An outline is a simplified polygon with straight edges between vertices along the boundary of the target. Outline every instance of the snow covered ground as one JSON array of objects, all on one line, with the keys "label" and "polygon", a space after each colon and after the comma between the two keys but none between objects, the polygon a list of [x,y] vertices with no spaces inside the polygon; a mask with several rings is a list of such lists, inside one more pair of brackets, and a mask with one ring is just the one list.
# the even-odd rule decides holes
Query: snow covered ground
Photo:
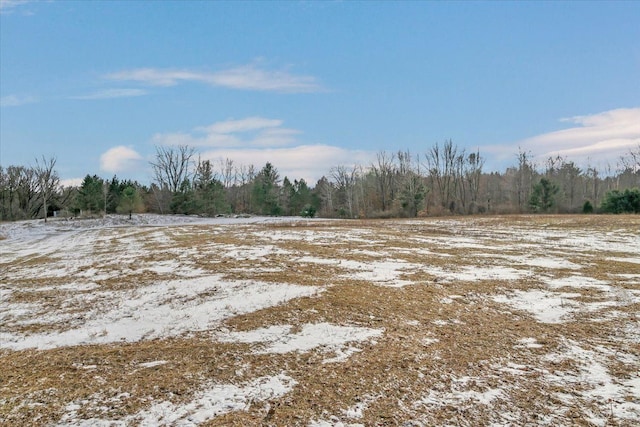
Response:
[{"label": "snow covered ground", "polygon": [[392,221],[333,221],[284,218],[201,218],[178,216],[138,215],[132,220],[118,216],[92,220],[27,221],[0,225],[0,424],[77,426],[180,425],[290,425],[313,426],[403,425],[638,425],[640,418],[640,219],[636,217],[511,217]]}]

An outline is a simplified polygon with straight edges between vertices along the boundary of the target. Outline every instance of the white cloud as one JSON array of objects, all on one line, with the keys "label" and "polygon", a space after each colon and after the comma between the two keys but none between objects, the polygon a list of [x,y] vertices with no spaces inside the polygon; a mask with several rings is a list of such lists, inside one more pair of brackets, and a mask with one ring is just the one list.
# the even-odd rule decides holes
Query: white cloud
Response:
[{"label": "white cloud", "polygon": [[153,143],[159,145],[186,145],[197,147],[235,148],[240,147],[280,147],[290,145],[296,142],[296,135],[301,134],[298,130],[282,127],[283,121],[281,120],[258,117],[251,117],[237,120],[232,119],[197,128],[188,133],[155,134],[152,139]]},{"label": "white cloud", "polygon": [[33,2],[33,0],[0,0],[0,13],[10,13],[15,9],[20,6]]},{"label": "white cloud", "polygon": [[37,98],[29,95],[8,95],[0,98],[0,107],[11,107],[20,106],[37,102],[38,100]]},{"label": "white cloud", "polygon": [[267,128],[280,127],[284,121],[276,119],[268,119],[260,117],[251,117],[237,120],[232,119],[215,123],[207,127],[197,129],[215,133],[220,133],[225,134],[239,132],[243,132]]},{"label": "white cloud", "polygon": [[103,153],[100,158],[100,166],[101,170],[111,173],[132,172],[139,168],[142,156],[133,149],[125,146],[116,146]]},{"label": "white cloud", "polygon": [[60,181],[60,185],[63,187],[79,187],[83,184],[84,178],[71,178],[69,179],[64,179]]},{"label": "white cloud", "polygon": [[375,153],[362,150],[351,150],[329,145],[301,145],[292,147],[262,149],[258,148],[229,150],[225,149],[216,149],[202,153],[202,158],[215,162],[221,159],[230,159],[240,165],[254,165],[259,171],[268,161],[278,169],[281,178],[288,177],[291,181],[303,178],[309,185],[313,185],[323,176],[328,176],[331,168],[335,166],[344,165],[350,166],[355,165],[369,166],[375,157]]},{"label": "white cloud", "polygon": [[577,116],[560,120],[577,125],[570,128],[538,135],[520,142],[520,146],[526,151],[531,151],[538,160],[544,160],[550,157],[560,156],[565,157],[578,163],[584,162],[588,159],[596,160],[605,158],[614,162],[619,157],[640,144],[640,108],[628,108],[611,110],[591,115]]},{"label": "white cloud", "polygon": [[108,79],[123,81],[133,81],[153,86],[173,86],[182,81],[201,81],[203,76],[204,75],[188,71],[174,70],[164,70],[148,68],[139,68],[141,69],[126,70],[104,76]]},{"label": "white cloud", "polygon": [[116,98],[133,97],[142,96],[147,94],[146,90],[138,89],[108,89],[101,91],[95,92],[91,94],[72,97],[72,99],[85,100],[113,99]]},{"label": "white cloud", "polygon": [[221,87],[244,90],[269,91],[287,93],[301,93],[316,92],[323,90],[314,76],[294,75],[285,70],[268,70],[259,68],[255,63],[214,72],[201,72],[186,70],[143,68],[122,71],[105,75],[107,79],[122,81],[133,81],[153,86],[174,86],[183,82],[196,82]]},{"label": "white cloud", "polygon": [[506,165],[515,165],[518,149],[532,154],[532,159],[539,167],[551,157],[562,156],[584,168],[588,165],[604,167],[608,164],[615,165],[620,157],[626,155],[629,151],[640,144],[640,108],[631,108],[627,109],[616,109],[590,115],[577,116],[561,119],[560,122],[575,125],[565,129],[539,135],[505,145],[485,145],[481,147],[481,154],[487,157],[490,162],[487,166],[499,169]]},{"label": "white cloud", "polygon": [[238,89],[266,91],[287,92],[293,93],[310,92],[316,92],[320,90],[315,78],[311,76],[298,76],[292,75],[285,71],[269,71],[260,69],[252,65],[247,65],[217,72],[210,76],[210,82],[215,85],[220,86]]},{"label": "white cloud", "polygon": [[222,159],[231,159],[238,165],[254,165],[257,169],[261,168],[269,161],[279,170],[281,178],[288,176],[291,180],[303,178],[311,185],[324,175],[328,175],[332,167],[342,165],[352,166],[357,164],[367,167],[376,156],[373,152],[358,150],[351,150],[324,144],[310,144],[299,141],[298,136],[302,133],[299,130],[283,127],[283,120],[258,117],[249,117],[242,119],[232,119],[214,123],[208,126],[198,127],[187,133],[177,133],[157,134],[153,136],[152,143],[159,145],[185,145],[204,148],[200,158],[210,160],[215,163]]}]

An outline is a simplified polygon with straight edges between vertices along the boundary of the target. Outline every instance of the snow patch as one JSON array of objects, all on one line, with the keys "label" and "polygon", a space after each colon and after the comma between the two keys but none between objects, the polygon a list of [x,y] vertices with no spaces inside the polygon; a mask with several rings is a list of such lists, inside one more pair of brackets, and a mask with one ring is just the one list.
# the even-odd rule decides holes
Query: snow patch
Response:
[{"label": "snow patch", "polygon": [[516,347],[535,348],[542,348],[543,346],[542,344],[538,343],[536,339],[531,337],[529,338],[523,338],[517,341],[517,343]]},{"label": "snow patch", "polygon": [[523,270],[502,266],[468,266],[463,266],[457,271],[446,270],[440,267],[429,267],[422,269],[427,273],[436,276],[437,280],[448,282],[459,281],[463,281],[472,282],[486,280],[492,280],[507,281],[518,280],[533,275],[530,271]]},{"label": "snow patch", "polygon": [[280,354],[292,352],[304,352],[312,350],[318,347],[323,347],[325,352],[334,351],[337,355],[333,359],[325,359],[324,363],[329,363],[343,361],[354,353],[361,350],[353,347],[344,347],[347,342],[362,342],[381,335],[384,330],[360,327],[334,325],[329,323],[304,324],[298,333],[291,333],[292,325],[278,325],[245,332],[232,332],[219,336],[218,340],[225,342],[235,342],[255,344],[261,344],[261,348],[256,350],[256,354],[267,354],[271,353]]},{"label": "snow patch", "polygon": [[[48,349],[59,347],[87,344],[100,344],[177,336],[189,332],[208,330],[212,325],[232,316],[247,313],[277,305],[292,299],[316,294],[320,289],[316,287],[248,281],[225,282],[220,276],[209,276],[188,280],[177,280],[144,287],[135,290],[112,293],[111,307],[104,312],[98,313],[81,326],[67,331],[35,334],[22,334],[6,332],[0,332],[0,348],[17,350],[29,348]],[[40,317],[38,322],[55,324],[58,320],[55,312]],[[0,303],[1,308],[13,309],[13,304]]]},{"label": "snow patch", "polygon": [[636,264],[640,264],[640,258],[624,257],[608,257],[607,260],[609,260],[619,262],[631,263]]},{"label": "snow patch", "polygon": [[177,404],[167,401],[155,403],[149,408],[120,420],[93,419],[83,420],[78,418],[78,411],[91,402],[73,402],[66,407],[67,411],[57,425],[58,427],[97,426],[120,426],[133,425],[144,426],[173,425],[184,427],[196,426],[223,414],[234,411],[247,410],[253,403],[261,402],[280,397],[291,391],[297,382],[283,373],[276,376],[266,376],[258,378],[243,386],[232,384],[222,384],[214,385],[199,392],[193,400],[184,404]]},{"label": "snow patch", "polygon": [[153,361],[141,363],[138,364],[139,367],[146,368],[150,368],[164,365],[168,363],[167,361],[163,360],[159,360],[157,361]]},{"label": "snow patch", "polygon": [[[628,420],[640,420],[640,378],[637,373],[633,378],[622,381],[613,378],[606,366],[607,360],[611,355],[608,349],[604,352],[584,349],[572,340],[565,340],[563,352],[548,354],[543,360],[555,365],[565,360],[569,360],[577,364],[577,369],[564,371],[558,370],[544,372],[545,379],[552,384],[557,384],[564,387],[568,384],[576,384],[575,395],[556,393],[556,397],[570,406],[577,401],[576,396],[580,396],[588,402],[598,403],[607,409],[597,414],[592,413],[589,422],[598,426],[608,425],[610,421],[609,415]],[[640,359],[634,355],[632,363],[639,364]]]},{"label": "snow patch", "polygon": [[422,398],[414,403],[414,408],[422,406],[436,406],[438,407],[452,405],[461,408],[480,405],[490,405],[496,399],[503,397],[504,393],[503,390],[496,388],[488,388],[483,391],[469,389],[469,387],[479,388],[482,384],[481,378],[463,377],[461,378],[454,378],[451,384],[451,391],[447,392],[443,391],[431,390],[428,395]]},{"label": "snow patch", "polygon": [[540,279],[551,289],[556,289],[564,287],[583,288],[588,288],[597,289],[601,291],[606,292],[610,290],[609,282],[579,275],[572,276],[559,278],[552,278],[544,277]]}]

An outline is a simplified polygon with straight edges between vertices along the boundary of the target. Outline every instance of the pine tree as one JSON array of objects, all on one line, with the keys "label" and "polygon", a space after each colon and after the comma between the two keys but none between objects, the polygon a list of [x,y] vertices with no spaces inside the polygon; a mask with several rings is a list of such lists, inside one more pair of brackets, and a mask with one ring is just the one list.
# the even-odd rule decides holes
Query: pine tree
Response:
[{"label": "pine tree", "polygon": [[549,212],[551,208],[555,205],[555,197],[559,190],[558,186],[547,179],[543,177],[533,188],[529,203],[531,209],[535,212]]}]

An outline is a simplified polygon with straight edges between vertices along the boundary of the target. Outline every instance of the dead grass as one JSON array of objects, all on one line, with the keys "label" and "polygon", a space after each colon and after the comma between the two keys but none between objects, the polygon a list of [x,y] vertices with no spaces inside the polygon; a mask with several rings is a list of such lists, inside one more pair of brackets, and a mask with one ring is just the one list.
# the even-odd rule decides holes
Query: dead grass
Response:
[{"label": "dead grass", "polygon": [[[506,216],[424,220],[300,222],[232,227],[181,226],[167,228],[167,242],[155,245],[148,236],[159,231],[155,228],[133,233],[125,229],[98,244],[94,253],[103,256],[128,247],[119,238],[140,240],[145,252],[133,261],[141,266],[177,258],[162,249],[185,249],[195,254],[189,265],[229,278],[325,287],[318,296],[294,299],[286,304],[230,318],[219,326],[237,332],[276,325],[292,325],[296,331],[306,324],[323,322],[385,330],[379,338],[356,345],[360,350],[341,363],[321,363],[329,356],[321,348],[302,353],[256,354],[250,344],[217,342],[214,330],[177,338],[105,345],[67,347],[50,350],[0,351],[0,423],[9,426],[43,426],[58,422],[68,403],[85,400],[107,403],[82,405],[78,418],[121,419],[159,401],[187,402],[208,384],[242,383],[260,376],[284,372],[298,382],[293,391],[280,398],[211,419],[205,426],[306,426],[312,420],[337,420],[373,426],[396,426],[413,420],[428,425],[484,425],[507,421],[501,415],[510,414],[518,425],[535,425],[545,422],[560,425],[589,425],[588,413],[605,414],[607,403],[586,401],[581,394],[589,385],[548,383],[547,372],[579,373],[582,368],[575,359],[547,360],[543,356],[562,352],[567,338],[586,348],[606,347],[613,354],[625,354],[628,360],[640,360],[640,345],[626,339],[620,328],[637,319],[640,304],[632,303],[581,314],[562,324],[542,324],[528,314],[492,301],[491,296],[517,289],[529,290],[543,287],[537,275],[568,276],[578,274],[611,282],[616,274],[631,273],[638,264],[607,260],[625,254],[594,251],[562,257],[583,266],[580,270],[527,267],[536,274],[517,280],[440,281],[418,266],[436,267],[454,271],[464,265],[502,265],[506,264],[480,255],[478,248],[439,246],[440,238],[473,237],[488,247],[486,253],[506,253],[501,248],[507,242],[494,233],[505,229],[606,232],[620,230],[637,235],[640,219],[636,216]],[[369,264],[390,257],[419,267],[398,277],[414,284],[395,289],[350,277],[350,270],[337,263],[299,262],[301,255],[326,260],[347,259]],[[164,281],[173,275],[127,269],[112,259],[81,267],[122,274],[97,282],[100,290],[120,291]],[[10,293],[11,302],[38,303],[58,309],[67,296],[65,292],[28,290]],[[273,244],[274,251],[254,259],[235,259],[214,248],[252,247]],[[605,363],[610,375],[621,381],[637,377],[637,368],[613,356]],[[473,399],[455,401],[444,398],[454,392],[486,393],[499,390],[489,405]],[[608,297],[595,288],[561,288],[582,295],[574,300],[591,303]],[[362,419],[349,419],[344,411],[360,402],[364,407]],[[270,232],[300,233],[300,239],[270,239]],[[25,259],[25,268],[43,263],[56,264],[55,258]],[[335,235],[333,243],[321,238],[302,239],[308,233]],[[529,256],[531,248],[514,248],[507,254]],[[636,422],[614,417],[610,425],[630,426]],[[534,337],[540,348],[519,345],[520,340]],[[165,364],[144,368],[141,363],[166,360]],[[577,397],[570,403],[557,397],[562,393]],[[639,284],[623,283],[624,289],[639,290]],[[552,246],[558,239],[551,236],[544,244]],[[385,252],[380,258],[365,251]],[[608,319],[605,315],[614,310],[619,314]],[[79,312],[89,310],[89,305],[79,307]],[[43,278],[32,287],[44,286]],[[515,365],[520,371],[504,370]]]}]

